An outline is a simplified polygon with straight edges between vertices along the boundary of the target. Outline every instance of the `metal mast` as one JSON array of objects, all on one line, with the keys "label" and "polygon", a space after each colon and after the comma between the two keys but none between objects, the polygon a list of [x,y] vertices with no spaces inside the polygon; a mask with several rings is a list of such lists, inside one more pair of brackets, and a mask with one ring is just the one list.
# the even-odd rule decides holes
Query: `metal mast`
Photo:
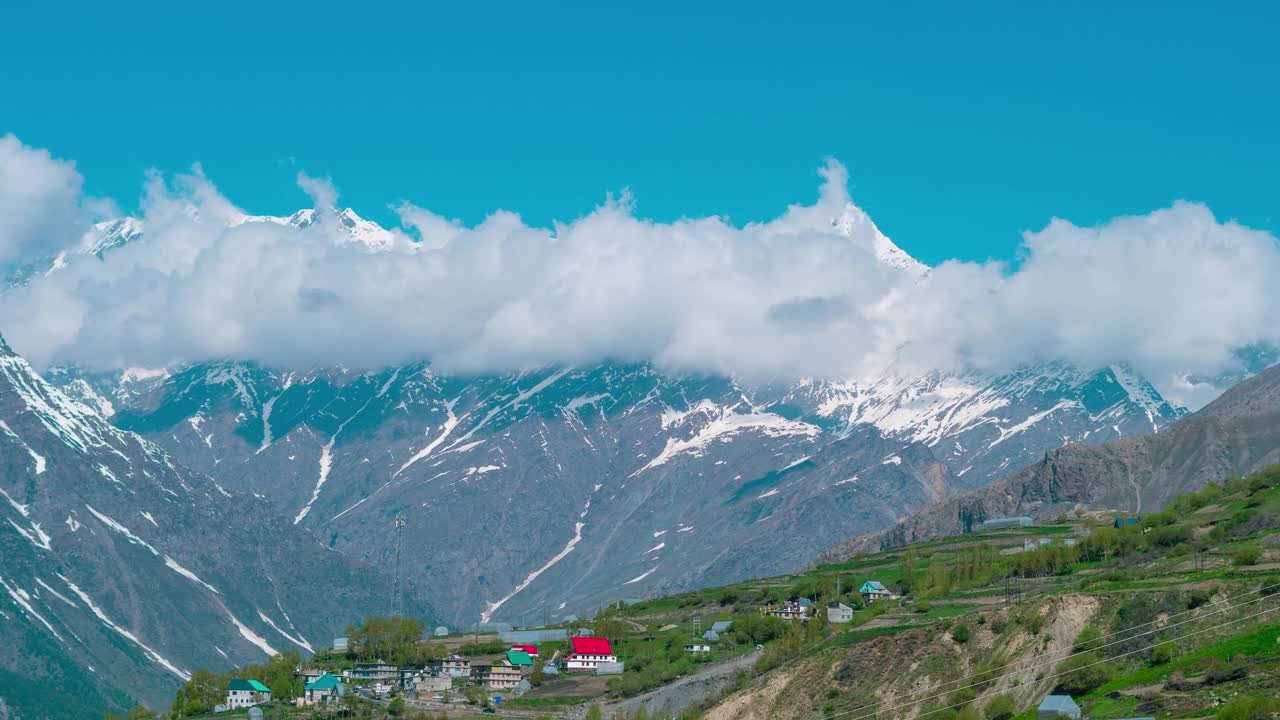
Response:
[{"label": "metal mast", "polygon": [[397,516],[395,521],[396,535],[395,562],[391,604],[392,616],[400,616],[403,611],[402,596],[400,585],[401,562],[400,564],[403,529],[407,523],[402,516]]}]

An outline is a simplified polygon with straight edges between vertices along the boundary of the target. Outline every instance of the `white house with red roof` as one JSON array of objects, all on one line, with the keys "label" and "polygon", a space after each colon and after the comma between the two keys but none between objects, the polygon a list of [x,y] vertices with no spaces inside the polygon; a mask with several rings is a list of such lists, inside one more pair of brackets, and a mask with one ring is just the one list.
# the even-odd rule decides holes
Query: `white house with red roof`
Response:
[{"label": "white house with red roof", "polygon": [[536,645],[528,644],[513,644],[510,649],[512,650],[526,652],[531,658],[537,658],[539,655]]},{"label": "white house with red roof", "polygon": [[573,637],[571,641],[572,652],[566,656],[564,666],[567,671],[584,670],[595,670],[602,664],[608,663],[610,664],[617,663],[617,658],[613,653],[608,639],[595,637]]}]

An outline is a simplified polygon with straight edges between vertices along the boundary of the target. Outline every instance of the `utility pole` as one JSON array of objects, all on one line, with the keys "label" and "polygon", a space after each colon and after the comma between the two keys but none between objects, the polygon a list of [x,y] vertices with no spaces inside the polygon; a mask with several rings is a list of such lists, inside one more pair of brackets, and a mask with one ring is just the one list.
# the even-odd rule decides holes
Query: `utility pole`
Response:
[{"label": "utility pole", "polygon": [[400,587],[400,579],[401,567],[400,562],[403,530],[406,524],[405,519],[401,516],[397,516],[395,521],[396,535],[395,564],[393,580],[393,584],[391,608],[393,616],[399,616],[403,613],[402,595]]}]

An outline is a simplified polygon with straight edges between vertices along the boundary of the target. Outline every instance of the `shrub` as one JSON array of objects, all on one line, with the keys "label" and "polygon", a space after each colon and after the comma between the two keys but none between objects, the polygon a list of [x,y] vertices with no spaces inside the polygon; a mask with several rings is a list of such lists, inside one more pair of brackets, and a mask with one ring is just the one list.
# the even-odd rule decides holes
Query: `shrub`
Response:
[{"label": "shrub", "polygon": [[1095,653],[1089,652],[1072,657],[1058,667],[1059,672],[1063,673],[1058,682],[1058,689],[1063,693],[1074,696],[1086,694],[1106,683],[1110,676],[1109,666]]},{"label": "shrub", "polygon": [[1155,666],[1169,663],[1174,659],[1176,647],[1174,643],[1166,641],[1153,646],[1148,657],[1148,665]]},{"label": "shrub", "polygon": [[1216,588],[1198,589],[1194,589],[1188,592],[1187,597],[1187,609],[1195,609],[1208,603],[1216,592]]},{"label": "shrub", "polygon": [[1007,694],[1001,694],[992,699],[987,705],[985,712],[986,720],[1011,720],[1018,710],[1014,698]]},{"label": "shrub", "polygon": [[1271,576],[1263,581],[1261,590],[1260,591],[1263,596],[1268,596],[1280,592],[1280,576]]},{"label": "shrub", "polygon": [[1245,566],[1257,564],[1263,554],[1261,548],[1255,545],[1245,545],[1236,552],[1233,558],[1233,563],[1238,566]]},{"label": "shrub", "polygon": [[956,720],[982,720],[981,716],[976,709],[969,707],[964,707],[956,714]]},{"label": "shrub", "polygon": [[1245,665],[1237,663],[1221,662],[1217,663],[1205,673],[1204,681],[1206,685],[1216,685],[1243,679],[1248,676],[1248,670]]},{"label": "shrub", "polygon": [[1149,533],[1149,539],[1152,544],[1163,547],[1171,548],[1183,543],[1187,543],[1193,538],[1193,529],[1190,525],[1183,523],[1167,525],[1156,528]]},{"label": "shrub", "polygon": [[971,636],[971,631],[968,625],[964,624],[960,624],[951,630],[952,639],[956,642],[962,644],[967,643]]},{"label": "shrub", "polygon": [[1073,652],[1079,652],[1084,650],[1095,649],[1099,644],[1101,637],[1100,631],[1095,627],[1090,626],[1083,629],[1074,641]]},{"label": "shrub", "polygon": [[1280,709],[1280,705],[1277,701],[1262,698],[1237,696],[1219,709],[1216,717],[1220,720],[1268,720],[1273,712]]},{"label": "shrub", "polygon": [[926,601],[922,601],[914,604],[913,611],[920,614],[924,614],[930,612],[931,608],[931,604]]}]

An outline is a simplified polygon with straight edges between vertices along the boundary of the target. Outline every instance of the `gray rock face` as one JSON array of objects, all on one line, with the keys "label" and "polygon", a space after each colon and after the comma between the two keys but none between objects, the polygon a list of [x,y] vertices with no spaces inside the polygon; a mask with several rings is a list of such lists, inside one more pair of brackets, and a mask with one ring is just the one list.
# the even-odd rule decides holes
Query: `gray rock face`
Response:
[{"label": "gray rock face", "polygon": [[[0,341],[0,588],[0,682],[9,710],[20,717],[90,717],[140,701],[165,708],[182,678],[199,667],[222,668],[264,660],[271,653],[293,648],[305,653],[368,614],[385,614],[390,600],[388,579],[318,542],[310,532],[278,514],[267,501],[228,490],[205,475],[184,468],[152,442],[108,424],[99,414],[48,384]],[[411,612],[425,613],[423,605],[407,602]]]},{"label": "gray rock face", "polygon": [[396,516],[405,517],[405,572],[450,624],[469,624],[481,616],[518,622],[588,612],[604,603],[794,570],[822,549],[853,534],[874,531],[931,502],[985,483],[1014,463],[1024,463],[1069,440],[1095,441],[1162,428],[1181,414],[1145,383],[1116,367],[1088,374],[1049,364],[1002,376],[932,376],[873,384],[803,383],[791,387],[751,389],[722,377],[674,377],[646,365],[614,365],[476,377],[440,376],[423,364],[371,373],[331,370],[297,375],[239,363],[202,365],[150,380],[59,376],[69,385],[79,381],[114,406],[116,425],[145,435],[182,461],[234,489],[263,497],[346,555],[381,563],[391,562]]},{"label": "gray rock face", "polygon": [[1113,509],[1137,513],[1158,511],[1174,495],[1280,462],[1280,367],[1273,367],[1227,391],[1218,399],[1162,433],[1093,446],[1073,445],[1046,453],[1040,461],[983,488],[932,505],[881,533],[861,537],[833,548],[820,557],[820,562],[843,556],[857,549],[891,547],[968,530],[986,518],[1025,515],[1048,517],[1076,508]]}]

